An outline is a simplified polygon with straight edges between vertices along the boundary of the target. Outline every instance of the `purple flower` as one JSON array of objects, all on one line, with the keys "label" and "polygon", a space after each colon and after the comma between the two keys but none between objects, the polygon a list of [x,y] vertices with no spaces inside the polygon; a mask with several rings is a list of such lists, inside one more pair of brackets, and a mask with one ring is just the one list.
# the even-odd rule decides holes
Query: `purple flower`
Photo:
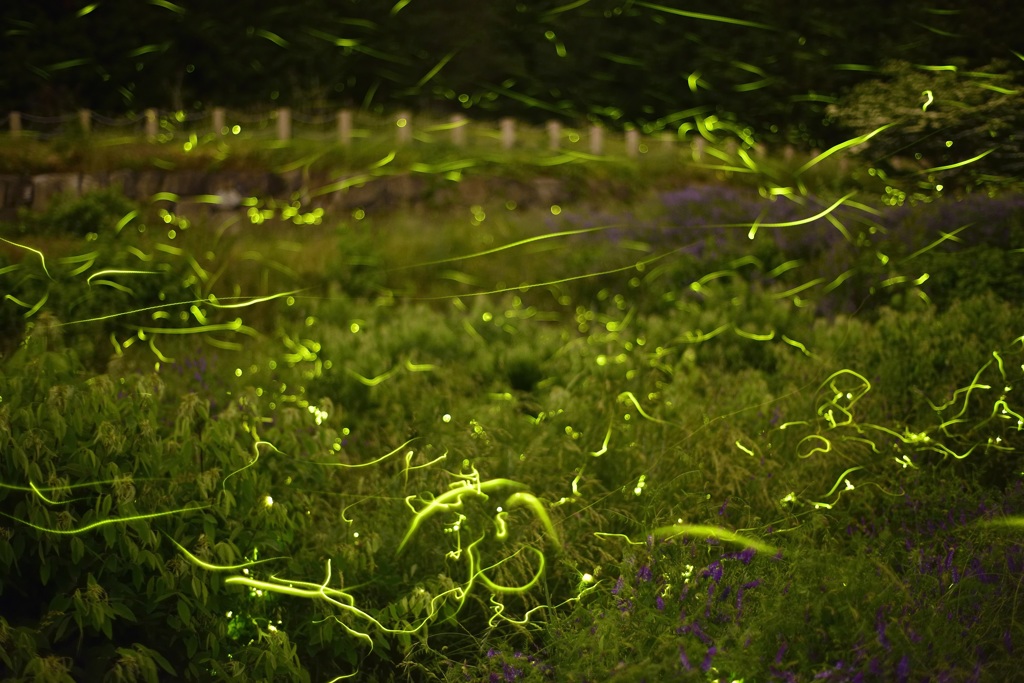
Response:
[{"label": "purple flower", "polygon": [[506,662],[503,666],[504,680],[509,683],[513,682],[523,675],[523,669],[513,667]]},{"label": "purple flower", "polygon": [[707,672],[711,667],[713,656],[716,654],[717,650],[715,646],[708,647],[708,649],[705,657],[701,665],[702,671]]},{"label": "purple flower", "polygon": [[720,561],[715,561],[702,572],[702,577],[705,578],[711,577],[716,582],[720,582],[723,575],[723,569]]},{"label": "purple flower", "polygon": [[618,595],[624,586],[624,579],[621,575],[617,580],[617,581],[611,592],[613,596],[614,595]]},{"label": "purple flower", "polygon": [[681,645],[679,651],[679,655],[681,664],[686,671],[692,670],[692,666],[689,661]]},{"label": "purple flower", "polygon": [[652,573],[650,567],[647,565],[643,565],[640,569],[637,574],[637,578],[645,582],[650,581],[652,577]]},{"label": "purple flower", "polygon": [[665,605],[663,597],[659,595],[656,599],[656,608],[660,611],[664,611]]},{"label": "purple flower", "polygon": [[909,679],[910,665],[908,656],[904,654],[898,663],[896,669],[896,676],[900,683],[903,683]]},{"label": "purple flower", "polygon": [[878,641],[886,650],[890,649],[891,645],[889,640],[886,635],[886,625],[884,619],[884,608],[879,607],[876,613],[876,632],[878,637]]}]

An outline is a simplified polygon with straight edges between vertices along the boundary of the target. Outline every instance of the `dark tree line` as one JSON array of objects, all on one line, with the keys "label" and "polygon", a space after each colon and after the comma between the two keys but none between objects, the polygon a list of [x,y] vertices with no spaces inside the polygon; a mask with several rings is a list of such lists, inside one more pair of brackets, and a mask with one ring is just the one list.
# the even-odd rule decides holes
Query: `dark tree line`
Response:
[{"label": "dark tree line", "polygon": [[83,106],[111,115],[152,107],[191,110],[214,104],[265,109],[276,102],[311,111],[343,105],[383,110],[401,107],[458,110],[482,117],[508,114],[536,120],[557,116],[572,121],[596,120],[661,128],[697,113],[752,126],[758,133],[810,144],[825,144],[844,135],[826,109],[857,84],[876,77],[891,59],[919,65],[943,65],[955,58],[978,68],[999,57],[1020,71],[1024,15],[1012,0],[969,3],[955,0],[829,3],[812,0],[742,0],[726,3],[703,0],[291,0],[287,3],[264,0],[35,0],[4,3],[0,11],[0,108],[40,114],[63,113]]}]

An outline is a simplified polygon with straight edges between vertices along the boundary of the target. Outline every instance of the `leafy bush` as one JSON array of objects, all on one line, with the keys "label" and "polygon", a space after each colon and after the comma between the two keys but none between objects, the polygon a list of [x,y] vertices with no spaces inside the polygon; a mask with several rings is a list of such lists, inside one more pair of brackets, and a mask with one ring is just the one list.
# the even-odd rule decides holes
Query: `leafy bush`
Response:
[{"label": "leafy bush", "polygon": [[80,196],[68,195],[58,195],[40,215],[23,215],[23,219],[26,224],[25,230],[84,237],[90,234],[97,235],[114,232],[119,221],[133,211],[138,211],[138,205],[115,188],[105,188],[84,193]]},{"label": "leafy bush", "polygon": [[855,135],[865,135],[887,125],[895,124],[894,128],[873,137],[867,143],[868,155],[877,160],[913,155],[922,160],[921,168],[954,165],[980,155],[986,155],[966,165],[930,173],[930,184],[943,184],[950,188],[999,180],[989,176],[1019,177],[1024,168],[1024,144],[1021,89],[1018,85],[1019,74],[1004,61],[994,62],[972,72],[961,62],[944,66],[924,67],[901,61],[890,61],[881,68],[882,78],[859,83],[837,104],[828,106],[828,115]]}]

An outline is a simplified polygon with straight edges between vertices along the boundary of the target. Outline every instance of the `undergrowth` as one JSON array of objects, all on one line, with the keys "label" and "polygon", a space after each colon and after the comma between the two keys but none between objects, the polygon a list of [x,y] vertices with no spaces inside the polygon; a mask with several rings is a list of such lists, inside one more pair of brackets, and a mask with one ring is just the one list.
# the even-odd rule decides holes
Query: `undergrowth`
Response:
[{"label": "undergrowth", "polygon": [[364,214],[295,226],[274,215],[242,224],[229,217],[192,221],[167,210],[90,197],[29,219],[54,231],[29,243],[11,229],[2,255],[4,352],[0,373],[0,664],[9,680],[433,680],[444,681],[1007,680],[1024,633],[1015,608],[1022,570],[1021,375],[1020,213],[1016,198],[990,198],[965,217],[969,203],[943,200],[895,211],[804,196],[767,200],[748,188],[699,185],[655,196],[642,206],[538,212],[488,206],[412,217]]}]

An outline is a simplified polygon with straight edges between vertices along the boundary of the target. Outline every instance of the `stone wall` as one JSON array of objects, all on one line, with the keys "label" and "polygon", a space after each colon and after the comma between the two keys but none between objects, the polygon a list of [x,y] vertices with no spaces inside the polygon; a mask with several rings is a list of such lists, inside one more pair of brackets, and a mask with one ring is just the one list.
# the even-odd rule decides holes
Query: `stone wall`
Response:
[{"label": "stone wall", "polygon": [[[629,200],[633,190],[624,184],[603,180],[568,180],[552,177],[535,177],[527,180],[493,176],[467,176],[457,182],[436,175],[409,173],[371,177],[363,180],[357,177],[304,175],[301,170],[287,173],[253,171],[211,172],[197,170],[171,171],[149,170],[121,170],[103,173],[64,172],[33,175],[0,174],[0,212],[9,217],[22,207],[38,211],[44,210],[60,194],[78,195],[101,188],[116,187],[133,200],[146,203],[159,193],[172,193],[180,198],[180,212],[209,204],[189,200],[200,195],[218,195],[223,209],[235,209],[244,197],[273,198],[284,201],[301,200],[305,207],[333,210],[490,205],[512,202],[522,208],[572,202],[590,197]],[[355,184],[338,189],[347,180],[357,180]]]}]

